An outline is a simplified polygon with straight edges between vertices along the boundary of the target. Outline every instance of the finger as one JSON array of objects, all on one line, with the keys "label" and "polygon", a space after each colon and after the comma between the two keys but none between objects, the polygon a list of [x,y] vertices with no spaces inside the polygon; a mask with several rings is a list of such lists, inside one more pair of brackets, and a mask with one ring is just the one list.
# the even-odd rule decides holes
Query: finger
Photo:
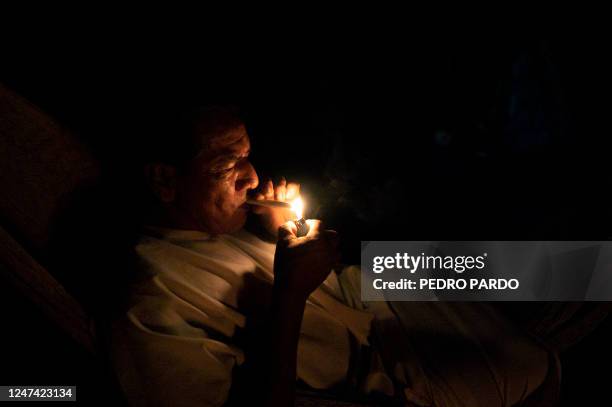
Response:
[{"label": "finger", "polygon": [[278,232],[279,241],[282,240],[286,241],[291,240],[297,238],[297,228],[294,222],[287,222],[285,223],[279,227]]},{"label": "finger", "polygon": [[316,219],[307,219],[306,222],[309,227],[309,230],[306,236],[313,237],[311,236],[316,236],[321,232],[319,231],[323,230],[322,223],[320,220]]},{"label": "finger", "polygon": [[283,177],[275,189],[275,199],[279,201],[285,201],[286,199],[286,181],[284,177]]},{"label": "finger", "polygon": [[323,235],[331,245],[335,250],[339,245],[339,236],[337,232],[333,230],[323,230]]},{"label": "finger", "polygon": [[268,180],[264,188],[263,192],[265,199],[274,199],[274,188],[273,184],[271,180]]},{"label": "finger", "polygon": [[292,200],[298,197],[299,195],[300,188],[300,184],[296,183],[288,183],[286,189],[286,200]]}]

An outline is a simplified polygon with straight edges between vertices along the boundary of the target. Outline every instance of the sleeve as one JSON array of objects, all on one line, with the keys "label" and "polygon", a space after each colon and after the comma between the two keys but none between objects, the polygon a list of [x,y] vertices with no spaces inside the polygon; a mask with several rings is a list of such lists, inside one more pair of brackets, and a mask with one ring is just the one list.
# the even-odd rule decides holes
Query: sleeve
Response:
[{"label": "sleeve", "polygon": [[130,311],[120,320],[113,323],[111,339],[111,358],[120,383],[130,405],[137,406],[220,406],[227,400],[232,380],[232,372],[235,365],[242,363],[243,355],[240,349],[210,338],[202,328],[192,326],[169,307],[161,312],[158,305],[153,312],[143,312],[142,306],[138,312]]}]

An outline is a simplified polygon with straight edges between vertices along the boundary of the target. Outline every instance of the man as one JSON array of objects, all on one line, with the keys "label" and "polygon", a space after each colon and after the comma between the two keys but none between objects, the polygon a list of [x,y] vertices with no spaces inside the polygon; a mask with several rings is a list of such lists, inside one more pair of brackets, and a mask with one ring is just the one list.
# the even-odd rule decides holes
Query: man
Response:
[{"label": "man", "polygon": [[[547,354],[494,315],[466,305],[459,313],[451,308],[422,306],[405,311],[401,323],[384,303],[363,304],[359,299],[358,268],[346,270],[338,276],[330,271],[338,261],[336,232],[325,229],[319,220],[309,220],[310,231],[306,237],[298,237],[288,214],[280,210],[255,209],[268,233],[278,236],[276,245],[266,242],[243,230],[249,209],[246,194],[258,187],[259,179],[249,160],[250,142],[245,127],[233,109],[218,107],[204,109],[184,120],[176,146],[166,145],[156,161],[146,167],[146,177],[157,202],[147,214],[146,231],[136,249],[142,272],[133,287],[125,317],[114,324],[112,346],[113,358],[119,379],[132,405],[221,405],[225,403],[282,406],[293,405],[296,379],[315,389],[350,387],[366,393],[382,393],[416,405],[492,405],[516,401],[537,390],[547,374]],[[462,363],[451,365],[434,357],[437,349],[429,349],[419,336],[403,333],[402,328],[414,326],[415,332],[437,332],[432,321],[445,327],[446,333],[472,346],[457,347],[457,351],[467,350]],[[276,186],[267,181],[259,190],[257,199],[291,200],[299,195],[299,185],[282,181]],[[506,333],[516,344],[494,348],[478,340],[491,336],[485,332],[489,328]],[[464,326],[465,318],[477,326],[484,321],[479,330]],[[374,315],[376,330],[371,330]],[[517,354],[526,360],[515,361]],[[519,368],[508,369],[515,362]]]},{"label": "man", "polygon": [[[311,221],[307,237],[297,238],[294,224],[285,222],[287,213],[266,209],[258,211],[267,230],[274,235],[280,232],[275,258],[275,247],[241,230],[247,216],[246,193],[259,185],[258,176],[248,160],[250,144],[245,128],[233,110],[225,108],[210,108],[198,112],[192,119],[186,119],[181,141],[175,147],[167,145],[161,161],[148,165],[145,173],[158,203],[149,212],[147,235],[135,249],[146,273],[134,287],[126,320],[115,325],[115,354],[120,379],[131,401],[154,404],[188,404],[220,405],[228,398],[235,365],[252,374],[258,384],[248,383],[249,397],[270,405],[289,405],[293,397],[300,330],[312,331],[299,348],[304,360],[297,376],[314,387],[331,387],[346,378],[350,351],[349,328],[364,331],[359,335],[364,343],[371,317],[347,307],[323,291],[318,294],[318,305],[306,304],[307,298],[326,278],[337,260],[335,233],[324,229],[319,221]],[[275,187],[268,181],[257,198],[291,199],[299,194],[299,186],[282,181]],[[325,307],[338,310],[347,322],[330,317]]]}]

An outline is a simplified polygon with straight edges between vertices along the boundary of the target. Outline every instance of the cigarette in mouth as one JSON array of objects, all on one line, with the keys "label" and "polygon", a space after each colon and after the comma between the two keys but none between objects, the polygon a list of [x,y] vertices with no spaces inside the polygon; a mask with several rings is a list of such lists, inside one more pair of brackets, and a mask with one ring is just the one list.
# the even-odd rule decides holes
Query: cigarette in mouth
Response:
[{"label": "cigarette in mouth", "polygon": [[250,205],[254,205],[267,207],[271,207],[282,208],[290,209],[293,207],[290,203],[282,201],[272,200],[263,200],[247,199],[246,203]]}]

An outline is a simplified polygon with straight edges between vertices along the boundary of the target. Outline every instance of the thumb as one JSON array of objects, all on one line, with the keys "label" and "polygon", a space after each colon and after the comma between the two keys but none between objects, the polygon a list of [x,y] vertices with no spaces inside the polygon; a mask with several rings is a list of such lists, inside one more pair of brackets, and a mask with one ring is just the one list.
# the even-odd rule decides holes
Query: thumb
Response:
[{"label": "thumb", "polygon": [[278,230],[278,235],[279,241],[286,241],[291,240],[297,238],[297,228],[294,222],[293,221],[289,221],[280,226]]}]

